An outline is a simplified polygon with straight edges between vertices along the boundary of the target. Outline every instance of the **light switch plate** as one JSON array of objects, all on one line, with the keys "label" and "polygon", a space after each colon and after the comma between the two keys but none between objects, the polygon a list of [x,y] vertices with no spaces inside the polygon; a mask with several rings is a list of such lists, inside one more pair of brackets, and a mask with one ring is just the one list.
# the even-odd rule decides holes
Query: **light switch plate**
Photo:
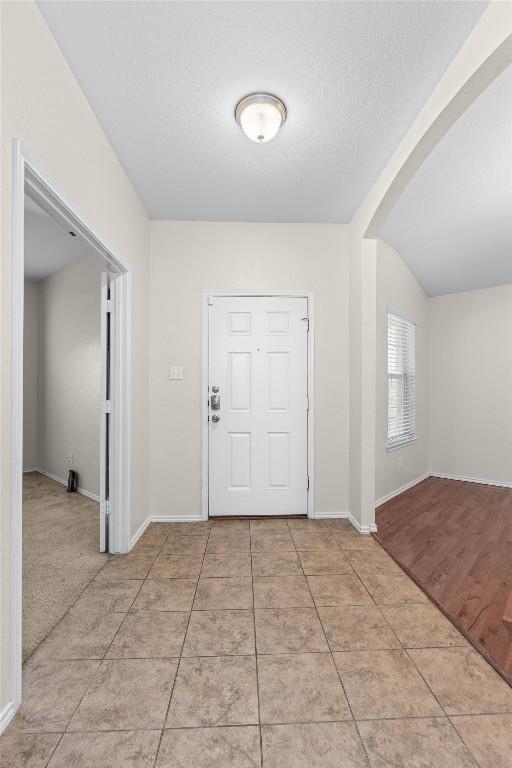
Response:
[{"label": "light switch plate", "polygon": [[182,366],[171,366],[169,370],[169,378],[172,380],[182,380],[183,378],[183,370]]}]

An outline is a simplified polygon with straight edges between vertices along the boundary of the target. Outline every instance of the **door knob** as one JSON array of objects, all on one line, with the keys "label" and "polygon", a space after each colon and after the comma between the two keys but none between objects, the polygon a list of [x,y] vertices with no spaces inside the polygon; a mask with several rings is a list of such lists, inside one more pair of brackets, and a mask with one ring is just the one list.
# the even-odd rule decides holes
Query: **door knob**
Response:
[{"label": "door knob", "polygon": [[220,421],[220,416],[217,414],[213,414],[212,417],[212,422],[216,423]]},{"label": "door knob", "polygon": [[211,409],[214,410],[219,410],[220,408],[220,395],[216,394],[212,394],[210,400]]}]

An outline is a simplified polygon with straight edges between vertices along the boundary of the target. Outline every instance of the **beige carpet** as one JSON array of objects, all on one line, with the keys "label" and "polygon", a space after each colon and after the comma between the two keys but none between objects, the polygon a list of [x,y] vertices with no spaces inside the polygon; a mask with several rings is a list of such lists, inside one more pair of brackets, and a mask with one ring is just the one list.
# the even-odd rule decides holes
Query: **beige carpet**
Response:
[{"label": "beige carpet", "polygon": [[99,552],[99,504],[78,494],[67,494],[64,486],[39,474],[33,472],[24,474],[23,493],[23,656],[24,662],[76,600],[79,595],[105,563],[108,556]]}]

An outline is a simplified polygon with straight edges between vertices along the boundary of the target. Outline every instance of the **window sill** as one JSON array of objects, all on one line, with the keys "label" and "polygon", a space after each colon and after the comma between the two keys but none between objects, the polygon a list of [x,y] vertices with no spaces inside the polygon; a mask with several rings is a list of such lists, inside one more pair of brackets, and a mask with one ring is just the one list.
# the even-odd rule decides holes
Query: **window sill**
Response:
[{"label": "window sill", "polygon": [[418,439],[417,435],[413,437],[405,439],[400,441],[393,442],[392,444],[387,444],[386,450],[388,454],[389,453],[407,446],[414,444]]}]

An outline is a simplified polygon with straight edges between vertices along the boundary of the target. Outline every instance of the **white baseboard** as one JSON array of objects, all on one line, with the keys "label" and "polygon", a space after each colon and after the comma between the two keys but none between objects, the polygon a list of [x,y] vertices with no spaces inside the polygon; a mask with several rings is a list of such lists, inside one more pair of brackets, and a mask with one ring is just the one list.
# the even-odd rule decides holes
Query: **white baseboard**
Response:
[{"label": "white baseboard", "polygon": [[188,516],[176,516],[152,515],[147,518],[139,527],[133,536],[131,537],[129,547],[130,552],[152,522],[157,522],[171,523],[182,522],[197,522],[202,521],[202,516],[196,516],[192,517]]},{"label": "white baseboard", "polygon": [[[152,515],[145,520],[130,540],[130,550],[136,543],[150,524],[156,522],[164,523],[201,522],[203,519],[201,515],[190,516],[178,515],[180,516],[158,515]],[[326,512],[316,512],[315,517],[310,519],[347,519],[360,534],[368,534],[377,532],[377,527],[375,524],[362,526],[349,511],[328,511]]]},{"label": "white baseboard", "polygon": [[427,472],[397,489],[375,501],[376,508],[413,487],[424,480],[429,477],[481,484],[489,485],[506,488],[512,488],[512,483],[504,481],[499,481],[473,477],[434,472]]},{"label": "white baseboard", "polygon": [[[44,476],[57,482],[67,487],[67,481],[60,477],[56,475],[46,471],[41,468],[35,468],[32,470],[26,470],[29,471],[38,472]],[[96,502],[100,501],[99,495],[95,494],[80,487],[78,487],[77,492],[82,495]]]},{"label": "white baseboard", "polygon": [[377,527],[376,523],[368,525],[361,525],[357,519],[349,512],[347,514],[347,518],[358,532],[362,534],[368,535],[371,533],[377,533]]},{"label": "white baseboard", "polygon": [[93,493],[86,490],[82,488],[78,487],[77,490],[78,493],[98,503],[100,502],[100,498],[99,495]]},{"label": "white baseboard", "polygon": [[0,735],[4,732],[11,721],[14,717],[16,712],[13,703],[9,702],[0,712]]},{"label": "white baseboard", "polygon": [[132,537],[131,536],[129,547],[130,551],[132,549],[143,534],[149,525],[151,521],[151,517],[148,517],[141,525]]},{"label": "white baseboard", "polygon": [[453,475],[444,473],[430,472],[430,476],[442,479],[454,480],[459,481],[468,482],[506,488],[512,488],[512,483],[505,481],[499,481],[467,476]]},{"label": "white baseboard", "polygon": [[349,512],[345,511],[326,511],[322,512],[316,511],[314,516],[310,519],[343,519],[348,517]]},{"label": "white baseboard", "polygon": [[167,523],[186,522],[198,522],[203,521],[202,515],[189,516],[181,515],[172,516],[166,515],[153,515],[148,519],[152,522],[163,522]]},{"label": "white baseboard", "polygon": [[131,538],[129,548],[132,549],[151,523],[156,522],[170,523],[185,522],[198,522],[203,520],[202,516],[176,516],[156,515],[152,515],[145,520]]},{"label": "white baseboard", "polygon": [[316,512],[314,519],[347,519],[360,534],[367,534],[377,532],[377,527],[375,524],[364,526],[363,527],[349,511],[336,511],[332,512]]},{"label": "white baseboard", "polygon": [[24,468],[23,471],[24,475],[26,473],[36,472],[41,471],[36,468],[35,467],[33,468]]},{"label": "white baseboard", "polygon": [[413,487],[424,480],[430,476],[430,472],[427,472],[414,479],[382,497],[375,501],[375,506],[376,508],[388,501]]}]

